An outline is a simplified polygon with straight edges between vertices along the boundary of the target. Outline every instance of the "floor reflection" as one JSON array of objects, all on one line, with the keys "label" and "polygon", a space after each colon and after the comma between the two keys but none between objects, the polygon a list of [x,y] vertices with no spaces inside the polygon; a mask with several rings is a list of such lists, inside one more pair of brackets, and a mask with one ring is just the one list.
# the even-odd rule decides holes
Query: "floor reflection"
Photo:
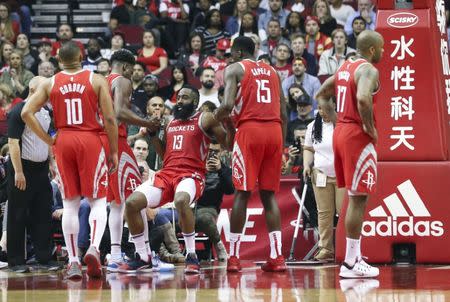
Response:
[{"label": "floor reflection", "polygon": [[0,271],[0,279],[1,301],[8,302],[23,301],[112,302],[183,301],[187,302],[200,301],[212,302],[217,301],[259,301],[263,302],[310,301],[328,302],[341,301],[351,302],[358,301],[416,301],[431,302],[450,301],[450,283],[449,279],[450,267],[432,266],[408,266],[404,267],[392,266],[381,267],[381,273],[378,279],[357,280],[353,279],[341,280],[338,276],[338,266],[303,266],[291,267],[285,274],[266,273],[249,261],[241,274],[227,274],[224,266],[204,266],[201,275],[184,275],[182,266],[173,273],[159,273],[135,275],[107,274],[101,279],[90,279],[86,277],[79,281],[63,280],[63,273],[43,274],[16,274],[6,271]]}]

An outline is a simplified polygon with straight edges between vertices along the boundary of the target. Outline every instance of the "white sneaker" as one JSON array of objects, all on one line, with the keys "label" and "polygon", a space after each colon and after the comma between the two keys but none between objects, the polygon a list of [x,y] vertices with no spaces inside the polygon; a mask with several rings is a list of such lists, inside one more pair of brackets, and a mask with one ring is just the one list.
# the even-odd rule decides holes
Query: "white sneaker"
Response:
[{"label": "white sneaker", "polygon": [[358,258],[353,266],[348,265],[345,261],[344,261],[340,268],[340,272],[339,276],[343,278],[373,278],[378,276],[379,274],[379,269],[375,267],[371,266],[364,261],[363,258]]},{"label": "white sneaker", "polygon": [[369,299],[374,293],[376,296],[376,291],[373,291],[379,287],[379,281],[375,279],[341,279],[340,282],[340,286],[342,291],[345,295],[347,301],[367,301],[373,299]]},{"label": "white sneaker", "polygon": [[155,272],[170,272],[174,271],[174,265],[170,263],[163,262],[156,253],[152,251],[151,262],[152,260],[152,271]]}]

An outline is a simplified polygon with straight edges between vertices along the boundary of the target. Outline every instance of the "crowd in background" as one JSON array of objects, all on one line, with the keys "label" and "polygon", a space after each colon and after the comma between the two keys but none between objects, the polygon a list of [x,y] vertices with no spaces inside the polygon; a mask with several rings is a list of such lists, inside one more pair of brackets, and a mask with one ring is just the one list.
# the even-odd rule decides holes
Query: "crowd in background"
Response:
[{"label": "crowd in background", "polygon": [[[166,121],[170,119],[178,90],[187,83],[199,88],[200,96],[198,111],[214,111],[222,102],[224,91],[224,68],[231,63],[230,49],[234,38],[241,35],[251,37],[256,44],[255,57],[273,66],[281,79],[289,117],[282,174],[296,174],[302,179],[312,178],[312,188],[308,198],[317,204],[321,248],[316,258],[320,260],[331,260],[334,256],[332,235],[333,219],[340,209],[341,193],[335,187],[331,145],[335,116],[335,112],[324,112],[314,97],[324,79],[335,73],[345,60],[355,54],[357,36],[365,29],[373,30],[376,22],[376,9],[370,0],[219,0],[184,1],[180,0],[115,0],[104,36],[89,39],[86,45],[76,42],[84,55],[82,67],[106,76],[110,73],[110,57],[116,51],[125,47],[133,52],[137,59],[131,79],[133,88],[131,102],[133,111],[142,117],[157,116]],[[60,70],[57,58],[58,50],[64,42],[77,39],[71,24],[57,24],[56,39],[43,36],[35,46],[30,43],[32,20],[31,1],[0,1],[0,142],[2,162],[8,159],[7,130],[7,115],[14,106],[27,98],[29,81],[36,75],[50,77]],[[207,166],[208,171],[205,192],[195,208],[197,231],[204,233],[211,239],[220,260],[226,260],[226,252],[215,225],[220,209],[223,195],[234,193],[231,181],[230,155],[218,145],[211,145]],[[182,262],[184,258],[176,237],[177,213],[170,204],[163,208],[147,211],[154,245],[165,261]],[[161,168],[162,160],[147,139],[143,130],[131,125],[128,130],[128,141],[132,146],[144,179],[151,177]],[[53,180],[53,203],[52,216],[55,222],[55,233],[59,232],[62,203],[57,181]],[[86,202],[80,209],[81,226],[88,229],[89,206]],[[79,247],[86,250],[89,240],[89,229],[80,230]],[[0,248],[6,253],[7,230],[3,228]],[[325,174],[328,178],[325,184],[318,184],[317,173]],[[123,243],[132,249],[125,231]],[[0,203],[5,204],[7,196],[1,192]],[[0,166],[0,176],[4,176],[3,166]]]}]

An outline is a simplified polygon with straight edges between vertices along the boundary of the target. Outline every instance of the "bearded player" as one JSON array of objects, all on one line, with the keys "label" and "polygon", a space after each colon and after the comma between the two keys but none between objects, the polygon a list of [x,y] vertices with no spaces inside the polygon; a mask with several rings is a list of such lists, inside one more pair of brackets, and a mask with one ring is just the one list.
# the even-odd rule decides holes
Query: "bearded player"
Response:
[{"label": "bearded player", "polygon": [[[274,68],[261,61],[254,61],[253,56],[255,45],[252,39],[245,37],[239,37],[234,40],[231,52],[234,63],[227,67],[225,71],[225,100],[217,110],[216,117],[218,121],[228,121],[233,109],[237,130],[234,142],[232,159],[233,181],[236,191],[230,221],[230,257],[227,264],[227,272],[237,272],[242,270],[239,259],[239,251],[242,232],[246,219],[246,213],[248,200],[258,181],[260,198],[264,207],[267,227],[269,232],[270,254],[267,261],[262,267],[263,271],[281,272],[286,270],[284,258],[281,252],[282,241],[281,232],[280,212],[274,195],[279,188],[283,145],[286,122],[286,110],[279,78]],[[230,131],[230,123],[225,123]]]},{"label": "bearded player", "polygon": [[136,190],[127,200],[125,214],[131,236],[136,248],[137,255],[135,260],[129,262],[119,268],[119,272],[128,273],[151,271],[152,263],[145,244],[144,225],[145,220],[141,217],[141,212],[148,207],[155,208],[162,204],[173,201],[179,214],[179,222],[185,242],[187,252],[185,263],[185,274],[196,274],[200,272],[199,262],[195,253],[195,220],[191,206],[202,194],[204,187],[206,168],[206,162],[210,140],[214,138],[225,146],[229,146],[229,137],[220,123],[215,120],[213,114],[208,112],[203,113],[195,111],[199,101],[199,93],[196,88],[186,85],[180,90],[177,96],[177,102],[174,108],[174,119],[166,125],[163,140],[159,138],[156,131],[149,134],[156,151],[164,159],[163,168],[155,174],[155,178],[140,185]]},{"label": "bearded player", "polygon": [[338,187],[346,187],[348,191],[349,201],[345,219],[346,239],[346,251],[345,260],[340,269],[340,276],[344,278],[371,278],[379,275],[379,269],[371,266],[364,261],[361,255],[360,244],[361,230],[367,202],[369,195],[375,191],[377,171],[377,155],[375,149],[378,137],[374,119],[373,109],[375,102],[374,96],[379,89],[379,71],[371,64],[380,62],[383,52],[384,40],[380,34],[374,31],[365,30],[357,37],[357,55],[347,60],[337,71],[335,75],[327,79],[318,91],[316,99],[327,101],[335,95],[337,103],[337,122],[333,137],[333,148],[335,156],[335,168]]}]

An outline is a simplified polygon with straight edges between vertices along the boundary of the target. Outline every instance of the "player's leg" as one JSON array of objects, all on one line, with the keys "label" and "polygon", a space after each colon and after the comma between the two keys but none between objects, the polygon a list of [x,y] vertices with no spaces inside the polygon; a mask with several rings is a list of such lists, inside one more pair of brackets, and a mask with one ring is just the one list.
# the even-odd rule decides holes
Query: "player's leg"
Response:
[{"label": "player's leg", "polygon": [[195,200],[197,193],[197,188],[196,181],[191,178],[184,178],[177,186],[175,190],[174,203],[179,216],[179,222],[185,242],[186,248],[186,252],[185,273],[199,273],[200,267],[195,251],[195,218],[192,210],[190,206]]},{"label": "player's leg", "polygon": [[87,274],[92,277],[101,277],[102,273],[102,267],[101,265],[99,248],[106,226],[107,220],[106,197],[100,198],[87,198],[91,209],[90,213],[89,218],[91,244],[84,258],[84,262],[88,265]]},{"label": "player's leg", "polygon": [[138,187],[135,192],[128,197],[125,207],[125,218],[128,224],[128,228],[138,256],[135,261],[131,261],[119,268],[119,272],[122,272],[151,271],[151,265],[149,252],[146,245],[146,239],[149,237],[144,232],[147,221],[145,213],[145,210],[148,206],[153,208],[159,205],[162,195],[162,190],[152,185],[151,181],[147,181]]},{"label": "player's leg", "polygon": [[227,271],[232,272],[236,272],[241,270],[239,259],[240,244],[242,235],[242,233],[247,216],[247,207],[248,201],[251,195],[251,191],[245,191],[239,190],[235,192],[233,205],[230,220],[230,250],[229,257],[227,264]]},{"label": "player's leg", "polygon": [[125,203],[118,203],[114,201],[110,201],[110,211],[108,219],[108,224],[110,232],[111,248],[111,258],[108,264],[108,271],[115,271],[118,266],[114,264],[119,264],[122,262],[122,258],[121,243],[123,231],[123,219],[125,207]]},{"label": "player's leg", "polygon": [[78,244],[77,244],[79,228],[79,223],[78,214],[80,206],[80,196],[69,199],[63,199],[62,229],[66,245],[69,258],[69,264],[67,270],[67,277],[70,279],[75,279],[82,278],[81,266],[78,255]]}]

